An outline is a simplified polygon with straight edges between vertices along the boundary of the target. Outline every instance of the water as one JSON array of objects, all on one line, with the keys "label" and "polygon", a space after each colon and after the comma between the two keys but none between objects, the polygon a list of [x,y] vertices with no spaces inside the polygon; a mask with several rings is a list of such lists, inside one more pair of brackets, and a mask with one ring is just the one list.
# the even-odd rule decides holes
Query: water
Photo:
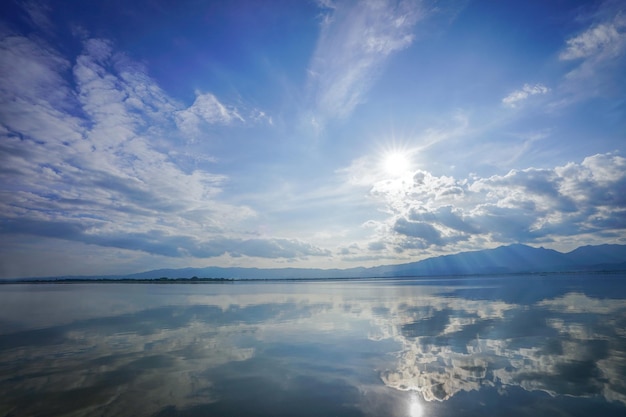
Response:
[{"label": "water", "polygon": [[420,281],[411,279],[307,282],[249,282],[210,284],[49,284],[0,286],[0,416],[501,416],[626,416],[626,276],[569,276],[485,278]]}]

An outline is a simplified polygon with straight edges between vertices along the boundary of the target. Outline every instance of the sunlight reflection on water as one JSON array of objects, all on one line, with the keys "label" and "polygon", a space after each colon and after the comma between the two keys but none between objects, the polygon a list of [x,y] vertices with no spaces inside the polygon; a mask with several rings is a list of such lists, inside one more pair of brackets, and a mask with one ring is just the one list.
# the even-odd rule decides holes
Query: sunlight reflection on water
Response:
[{"label": "sunlight reflection on water", "polygon": [[423,407],[416,393],[412,393],[411,396],[409,406],[409,417],[423,417]]}]

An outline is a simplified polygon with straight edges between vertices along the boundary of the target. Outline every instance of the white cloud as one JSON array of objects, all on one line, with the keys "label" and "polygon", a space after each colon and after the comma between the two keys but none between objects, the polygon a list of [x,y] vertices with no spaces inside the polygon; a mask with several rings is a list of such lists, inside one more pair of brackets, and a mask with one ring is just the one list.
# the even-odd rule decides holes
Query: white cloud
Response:
[{"label": "white cloud", "polygon": [[553,168],[514,170],[505,175],[460,179],[449,176],[436,176],[424,170],[415,171],[412,175],[392,180],[377,180],[371,184],[370,197],[381,205],[386,218],[367,222],[377,241],[397,251],[424,255],[424,250],[444,249],[448,247],[458,248],[458,242],[477,242],[507,243],[514,242],[556,242],[574,236],[600,242],[610,235],[616,240],[626,237],[626,198],[620,190],[626,189],[626,158],[611,154],[599,154],[584,159],[581,163],[571,163]]},{"label": "white cloud", "polygon": [[423,13],[418,2],[373,1],[353,2],[341,1],[331,5],[327,2],[323,3],[328,13],[323,22],[317,46],[309,68],[310,82],[314,103],[314,119],[322,125],[327,118],[344,117],[350,114],[357,105],[363,101],[365,95],[384,63],[390,55],[409,46],[413,41],[412,28]]},{"label": "white cloud", "polygon": [[560,53],[559,58],[562,60],[574,60],[593,56],[606,55],[615,55],[622,49],[625,38],[624,27],[625,19],[617,17],[613,22],[600,24],[588,29],[579,35],[569,39],[566,42],[566,48]]},{"label": "white cloud", "polygon": [[[608,2],[604,7],[605,14],[611,17],[594,24],[581,33],[567,40],[565,47],[558,56],[561,61],[573,61],[577,65],[566,75],[567,79],[573,82],[570,88],[587,95],[601,92],[610,93],[616,89],[614,82],[607,82],[605,78],[612,79],[606,74],[614,74],[618,77],[624,70],[624,53],[626,49],[626,10],[622,7],[614,8],[615,4]],[[584,80],[586,84],[579,84]]]},{"label": "white cloud", "polygon": [[[8,35],[0,40],[0,121],[2,138],[0,142],[2,193],[0,204],[3,219],[2,232],[8,235],[34,235],[46,238],[56,238],[112,248],[135,250],[165,256],[213,257],[224,255],[275,258],[326,256],[329,252],[294,239],[253,239],[237,230],[241,222],[257,215],[250,207],[222,202],[219,197],[227,177],[201,168],[207,165],[198,157],[193,168],[176,164],[176,154],[170,154],[171,146],[187,136],[189,126],[225,124],[244,120],[236,108],[223,104],[211,93],[198,94],[194,103],[187,107],[167,96],[136,62],[117,52],[108,40],[88,39],[74,64],[42,41],[17,35]],[[267,118],[263,112],[255,109],[258,119]]]},{"label": "white cloud", "polygon": [[524,84],[521,90],[516,90],[511,93],[502,99],[502,103],[506,106],[511,107],[515,107],[521,102],[529,98],[530,96],[547,94],[551,90],[543,84],[538,83],[533,85],[529,84]]},{"label": "white cloud", "polygon": [[220,102],[213,94],[196,92],[196,98],[193,104],[189,108],[176,112],[176,124],[184,131],[195,135],[199,133],[203,122],[209,124],[223,124],[227,125],[235,121],[245,122],[243,118],[238,112],[237,108],[230,108]]}]

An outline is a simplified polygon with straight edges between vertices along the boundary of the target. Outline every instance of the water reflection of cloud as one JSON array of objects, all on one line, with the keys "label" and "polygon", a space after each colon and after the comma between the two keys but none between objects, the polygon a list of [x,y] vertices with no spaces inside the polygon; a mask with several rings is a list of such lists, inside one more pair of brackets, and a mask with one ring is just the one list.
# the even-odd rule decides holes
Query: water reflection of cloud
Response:
[{"label": "water reflection of cloud", "polygon": [[[62,414],[71,409],[73,415],[116,414],[150,415],[177,410],[193,410],[199,414],[219,414],[220,407],[237,407],[237,399],[223,384],[249,384],[251,390],[271,387],[307,402],[306,390],[313,386],[343,393],[336,400],[362,410],[354,415],[408,415],[411,391],[420,392],[426,409],[463,393],[492,389],[504,393],[515,389],[581,397],[599,396],[626,404],[626,385],[622,381],[626,364],[624,333],[626,310],[624,300],[599,299],[579,293],[562,293],[525,306],[500,300],[467,299],[442,286],[397,286],[374,283],[348,283],[205,286],[129,287],[146,292],[132,306],[125,297],[111,313],[99,308],[85,319],[71,321],[66,313],[55,317],[57,324],[41,329],[30,327],[0,337],[0,416],[16,410],[23,414],[37,414],[43,402],[33,402],[28,392],[39,392],[44,401],[57,407],[51,414]],[[100,296],[104,306],[112,306],[114,291]],[[249,397],[249,402],[271,407],[262,399]]]},{"label": "water reflection of cloud", "polygon": [[[60,343],[44,346],[36,344],[2,351],[0,382],[6,388],[0,396],[0,406],[10,404],[22,414],[41,414],[43,401],[31,402],[28,392],[37,392],[39,397],[58,408],[50,414],[62,414],[71,410],[77,415],[92,415],[97,412],[106,415],[149,415],[173,404],[182,408],[213,401],[212,387],[214,382],[202,374],[206,370],[229,362],[249,360],[254,354],[254,348],[237,347],[229,340],[247,330],[245,325],[223,326],[218,329],[205,323],[194,321],[187,326],[175,328],[161,328],[149,333],[106,333],[94,323],[72,326],[65,334],[65,339]],[[80,397],[85,405],[76,402],[75,397]]]},{"label": "water reflection of cloud", "polygon": [[[591,298],[579,293],[570,293],[557,298],[544,300],[531,307],[508,305],[506,309],[492,309],[502,314],[483,315],[471,314],[472,309],[461,299],[453,309],[434,311],[428,319],[416,318],[413,308],[405,308],[405,317],[396,318],[397,331],[393,336],[402,343],[397,369],[384,372],[381,377],[386,385],[401,390],[418,390],[427,401],[444,401],[462,391],[477,391],[485,387],[495,387],[503,391],[512,386],[518,386],[530,391],[541,390],[553,395],[565,395],[587,397],[600,395],[610,401],[619,401],[626,404],[626,384],[623,377],[626,369],[626,342],[623,337],[623,328],[614,326],[618,322],[623,323],[626,317],[626,303],[622,300],[602,300]],[[407,324],[406,317],[411,317],[414,321]],[[483,299],[482,304],[487,305],[492,302]],[[437,317],[437,325],[430,322]],[[435,299],[433,305],[442,305]]]}]

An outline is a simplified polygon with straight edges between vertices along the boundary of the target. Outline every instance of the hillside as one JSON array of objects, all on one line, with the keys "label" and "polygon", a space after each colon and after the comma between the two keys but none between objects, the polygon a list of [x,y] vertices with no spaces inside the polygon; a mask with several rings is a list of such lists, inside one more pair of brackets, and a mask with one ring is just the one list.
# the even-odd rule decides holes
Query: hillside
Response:
[{"label": "hillside", "polygon": [[372,277],[461,275],[527,273],[606,270],[626,270],[626,245],[583,246],[569,253],[563,253],[549,249],[532,247],[520,244],[515,244],[486,250],[467,252],[431,258],[412,263],[365,268],[335,269],[314,269],[292,268],[267,269],[251,268],[222,268],[216,267],[200,268],[166,269],[151,271],[130,275],[129,278],[188,277],[194,276],[216,278],[265,279],[311,278],[339,278]]}]

